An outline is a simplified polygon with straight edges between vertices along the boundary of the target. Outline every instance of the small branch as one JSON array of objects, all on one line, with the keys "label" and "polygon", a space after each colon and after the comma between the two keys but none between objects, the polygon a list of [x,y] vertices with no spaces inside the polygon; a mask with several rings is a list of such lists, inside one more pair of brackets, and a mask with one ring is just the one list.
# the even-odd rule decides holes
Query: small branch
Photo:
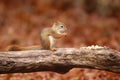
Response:
[{"label": "small branch", "polygon": [[64,73],[68,72],[71,68],[88,68],[104,70],[117,73],[120,73],[120,52],[114,50],[109,48],[104,47],[100,47],[96,46],[97,47],[92,46],[94,47],[81,47],[80,49],[72,48],[60,48],[56,51],[44,50],[35,50],[19,51],[1,52],[0,53],[0,74],[7,73],[23,73],[27,72],[44,71],[54,71],[60,73]]}]

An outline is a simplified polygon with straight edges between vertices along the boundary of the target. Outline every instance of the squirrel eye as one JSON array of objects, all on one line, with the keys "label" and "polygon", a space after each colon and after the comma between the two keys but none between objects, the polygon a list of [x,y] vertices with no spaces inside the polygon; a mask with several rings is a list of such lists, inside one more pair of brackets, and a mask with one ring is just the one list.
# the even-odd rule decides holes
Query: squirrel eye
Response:
[{"label": "squirrel eye", "polygon": [[59,27],[63,28],[65,26],[62,25]]}]

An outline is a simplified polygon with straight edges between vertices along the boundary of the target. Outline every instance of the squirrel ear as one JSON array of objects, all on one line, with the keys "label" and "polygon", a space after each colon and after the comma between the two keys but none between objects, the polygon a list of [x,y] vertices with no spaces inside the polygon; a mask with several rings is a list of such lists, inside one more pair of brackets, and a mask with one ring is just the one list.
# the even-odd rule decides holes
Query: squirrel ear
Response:
[{"label": "squirrel ear", "polygon": [[57,25],[61,23],[61,21],[57,20],[59,21],[54,22],[53,26],[54,25]]},{"label": "squirrel ear", "polygon": [[60,23],[62,21],[57,20],[56,24],[57,23]]},{"label": "squirrel ear", "polygon": [[62,24],[62,22],[58,20],[58,21],[55,22],[56,25],[61,24]]},{"label": "squirrel ear", "polygon": [[54,25],[56,25],[61,22],[59,21],[57,21],[52,24]]}]

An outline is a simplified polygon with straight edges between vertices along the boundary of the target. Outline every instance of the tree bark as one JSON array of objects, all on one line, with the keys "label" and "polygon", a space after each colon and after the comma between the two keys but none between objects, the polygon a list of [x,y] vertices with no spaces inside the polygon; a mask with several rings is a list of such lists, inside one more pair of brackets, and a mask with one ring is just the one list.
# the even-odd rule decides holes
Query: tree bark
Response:
[{"label": "tree bark", "polygon": [[57,51],[43,50],[34,50],[18,51],[0,52],[0,74],[11,73],[25,73],[29,72],[44,71],[52,71],[60,73],[64,73],[68,72],[71,68],[85,68],[96,69],[108,71],[116,73],[120,73],[120,52],[106,47],[92,46],[88,47],[82,47],[78,49],[74,48],[58,48]]}]

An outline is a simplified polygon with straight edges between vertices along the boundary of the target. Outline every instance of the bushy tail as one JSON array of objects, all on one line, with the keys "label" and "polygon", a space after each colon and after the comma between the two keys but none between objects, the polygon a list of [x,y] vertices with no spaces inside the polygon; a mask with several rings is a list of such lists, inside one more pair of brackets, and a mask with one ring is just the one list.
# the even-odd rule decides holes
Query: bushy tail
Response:
[{"label": "bushy tail", "polygon": [[17,51],[30,50],[38,50],[42,48],[39,46],[33,46],[25,47],[21,47],[17,45],[11,45],[7,47],[6,50],[7,51]]}]

